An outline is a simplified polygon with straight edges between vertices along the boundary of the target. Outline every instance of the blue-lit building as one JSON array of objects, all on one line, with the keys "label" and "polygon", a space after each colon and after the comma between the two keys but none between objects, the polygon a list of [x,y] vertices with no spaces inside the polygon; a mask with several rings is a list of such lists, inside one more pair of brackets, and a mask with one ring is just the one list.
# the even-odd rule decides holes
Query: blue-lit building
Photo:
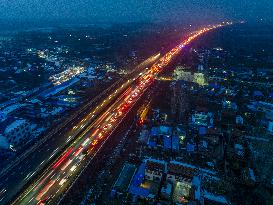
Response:
[{"label": "blue-lit building", "polygon": [[168,126],[159,126],[157,127],[152,127],[148,141],[148,143],[147,144],[149,148],[159,148],[165,150],[179,151],[179,146],[180,140],[178,136],[174,135],[173,136],[173,131],[172,127]]}]

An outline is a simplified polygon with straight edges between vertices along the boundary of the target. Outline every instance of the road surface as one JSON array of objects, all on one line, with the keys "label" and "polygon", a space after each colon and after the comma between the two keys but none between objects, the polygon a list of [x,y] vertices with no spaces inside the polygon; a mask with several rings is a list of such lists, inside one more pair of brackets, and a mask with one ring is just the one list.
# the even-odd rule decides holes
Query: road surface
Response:
[{"label": "road surface", "polygon": [[40,170],[43,170],[45,166],[55,158],[55,156],[58,156],[65,146],[68,145],[83,132],[86,131],[92,127],[92,123],[107,109],[110,104],[114,102],[119,95],[129,86],[133,83],[133,79],[139,76],[139,72],[157,60],[159,56],[157,53],[156,55],[152,56],[143,62],[132,72],[123,79],[115,83],[101,94],[99,99],[93,101],[98,101],[102,100],[100,104],[89,102],[80,108],[80,112],[71,117],[70,123],[66,123],[61,128],[56,130],[55,132],[59,131],[59,133],[41,140],[33,147],[22,156],[6,171],[0,173],[0,204],[7,204],[25,185],[29,181],[36,177],[35,175],[40,173]]}]

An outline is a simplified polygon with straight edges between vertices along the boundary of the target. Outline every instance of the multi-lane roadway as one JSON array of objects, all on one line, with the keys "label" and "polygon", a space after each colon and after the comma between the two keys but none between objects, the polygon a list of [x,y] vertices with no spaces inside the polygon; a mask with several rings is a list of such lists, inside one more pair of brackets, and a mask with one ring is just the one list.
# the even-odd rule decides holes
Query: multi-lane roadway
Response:
[{"label": "multi-lane roadway", "polygon": [[5,170],[0,173],[0,204],[6,204],[21,190],[41,172],[51,161],[63,151],[63,148],[67,146],[83,132],[87,132],[92,126],[95,121],[108,107],[112,103],[118,98],[125,89],[133,83],[133,79],[138,77],[140,71],[151,65],[159,58],[159,54],[150,57],[144,61],[123,79],[118,81],[104,91],[92,101],[88,102],[77,111],[77,113],[72,116],[59,128],[54,128],[55,130],[50,132],[49,136],[42,139],[38,142],[29,150],[21,156]]},{"label": "multi-lane roadway", "polygon": [[[71,144],[60,155],[54,162],[48,164],[43,170],[42,174],[34,180],[32,184],[23,190],[19,197],[18,196],[12,204],[31,204],[56,203],[62,196],[70,186],[72,186],[74,181],[88,163],[93,163],[90,160],[103,145],[110,135],[117,127],[123,119],[127,112],[131,109],[133,105],[145,91],[150,87],[154,77],[165,67],[169,64],[172,59],[180,53],[182,49],[199,36],[211,30],[224,26],[225,24],[219,24],[201,29],[194,33],[165,55],[149,69],[145,69],[138,73],[135,73],[114,92],[109,94],[105,100],[89,114],[80,120],[79,124],[73,127],[72,129],[76,130],[80,129],[85,130],[75,134],[78,136],[75,141],[73,136],[68,136],[65,142]],[[34,173],[30,172],[28,177],[30,178]],[[90,124],[90,123],[95,116],[96,120]],[[5,193],[5,188],[0,191]],[[101,113],[99,117],[95,115],[99,113]],[[50,156],[48,156],[48,160],[50,161]],[[56,152],[59,150],[55,150],[52,152]]]},{"label": "multi-lane roadway", "polygon": [[69,146],[61,156],[48,167],[42,175],[32,186],[25,190],[24,194],[16,200],[16,204],[29,204],[56,203],[71,184],[81,171],[104,143],[107,137],[109,137],[111,132],[117,127],[121,120],[141,95],[142,92],[149,86],[152,81],[152,77],[140,78],[144,80],[137,85],[130,85],[107,110],[92,124],[92,128],[88,131],[83,133],[80,137]]}]

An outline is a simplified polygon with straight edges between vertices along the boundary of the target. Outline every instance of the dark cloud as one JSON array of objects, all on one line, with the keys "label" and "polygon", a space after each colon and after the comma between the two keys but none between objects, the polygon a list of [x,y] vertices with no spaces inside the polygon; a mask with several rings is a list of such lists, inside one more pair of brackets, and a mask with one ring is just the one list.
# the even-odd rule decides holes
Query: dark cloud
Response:
[{"label": "dark cloud", "polygon": [[122,21],[156,20],[176,20],[181,21],[199,19],[231,19],[235,18],[254,19],[261,18],[271,20],[273,19],[272,9],[273,7],[273,1],[269,0],[0,0],[0,18],[5,19],[17,19],[21,20],[28,19],[37,19],[41,20],[50,19],[74,19],[83,20]]}]

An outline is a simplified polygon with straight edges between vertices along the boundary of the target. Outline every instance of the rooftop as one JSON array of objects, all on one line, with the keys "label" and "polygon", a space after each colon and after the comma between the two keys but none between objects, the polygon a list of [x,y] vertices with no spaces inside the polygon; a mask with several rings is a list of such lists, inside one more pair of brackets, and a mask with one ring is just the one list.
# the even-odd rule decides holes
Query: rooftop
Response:
[{"label": "rooftop", "polygon": [[168,174],[183,176],[190,177],[191,179],[194,175],[197,169],[197,167],[188,164],[175,161],[171,161],[167,166]]},{"label": "rooftop", "polygon": [[0,133],[0,148],[4,149],[8,149],[9,147],[9,143],[8,143],[6,138],[2,135]]},{"label": "rooftop", "polygon": [[123,192],[127,191],[129,185],[134,174],[136,170],[136,167],[134,165],[127,163],[125,163],[117,180],[113,186],[113,188],[112,189]]},{"label": "rooftop", "polygon": [[215,195],[206,191],[205,189],[204,191],[204,198],[208,200],[216,202],[222,204],[228,204],[228,202],[224,196],[219,195]]},{"label": "rooftop", "polygon": [[26,120],[25,120],[19,119],[21,120],[16,120],[6,127],[5,132],[5,134],[7,134],[16,128],[20,126],[25,124],[26,122]]},{"label": "rooftop", "polygon": [[149,159],[146,161],[145,168],[146,169],[159,171],[163,171],[164,173],[165,169],[165,162],[160,160],[153,159]]}]

